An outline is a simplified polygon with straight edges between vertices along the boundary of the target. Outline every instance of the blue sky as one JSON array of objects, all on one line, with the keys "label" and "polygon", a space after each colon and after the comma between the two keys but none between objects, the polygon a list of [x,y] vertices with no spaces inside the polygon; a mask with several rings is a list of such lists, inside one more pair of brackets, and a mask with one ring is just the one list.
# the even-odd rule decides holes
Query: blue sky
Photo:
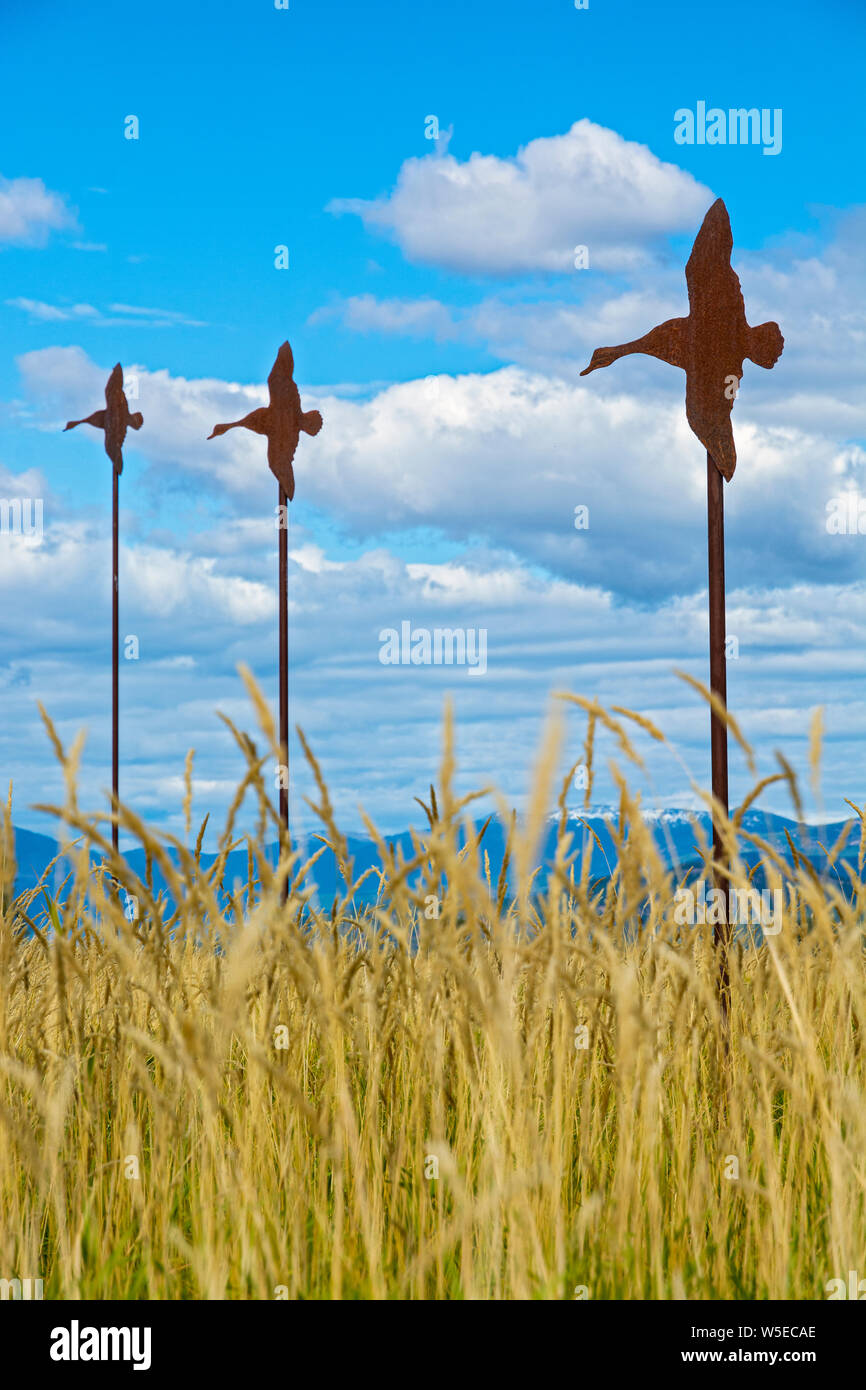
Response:
[{"label": "blue sky", "polygon": [[[580,383],[592,346],[634,337],[685,306],[683,263],[706,206],[726,198],[750,320],[779,319],[787,350],[771,375],[749,366],[733,418],[741,462],[729,491],[729,629],[741,632],[741,653],[729,675],[732,703],[767,758],[777,743],[802,763],[811,709],[825,704],[833,814],[855,799],[866,728],[862,536],[827,537],[823,509],[835,490],[861,488],[864,360],[862,187],[864,10],[852,0],[697,8],[686,3],[440,3],[432,8],[369,4],[162,3],[135,8],[6,2],[0,24],[2,43],[0,198],[0,478],[8,496],[44,496],[46,529],[40,545],[2,541],[4,761],[16,783],[16,821],[39,828],[31,803],[57,787],[34,708],[41,698],[67,735],[89,728],[82,783],[94,802],[105,785],[108,470],[95,436],[59,434],[63,419],[97,407],[106,370],[118,359],[140,375],[145,429],[129,443],[122,486],[124,630],[142,635],[140,666],[123,670],[124,788],[138,809],[177,830],[183,753],[196,746],[201,810],[224,805],[237,767],[213,709],[250,719],[233,670],[242,659],[273,689],[271,478],[252,436],[203,443],[212,423],[252,408],[280,341],[290,337],[305,398],[325,414],[324,434],[301,444],[293,525],[293,713],[318,748],[349,826],[360,800],[389,829],[401,828],[435,770],[443,696],[454,690],[467,783],[495,780],[519,801],[551,689],[567,687],[655,713],[699,782],[705,781],[704,714],[671,674],[677,666],[705,676],[703,459],[684,422],[680,374],[638,357]],[[379,629],[405,620],[489,628],[489,675],[384,669],[377,659]],[[782,109],[783,150],[675,144],[674,111],[706,105]],[[654,764],[647,799],[679,806],[694,796],[680,762],[671,757]],[[591,530],[577,537],[569,517],[578,502],[591,506]],[[591,269],[576,273],[567,254],[578,241],[590,247]],[[274,269],[275,245],[289,246],[290,270]],[[127,115],[139,116],[140,139],[123,139]],[[428,116],[438,117],[440,141],[424,139]]]}]

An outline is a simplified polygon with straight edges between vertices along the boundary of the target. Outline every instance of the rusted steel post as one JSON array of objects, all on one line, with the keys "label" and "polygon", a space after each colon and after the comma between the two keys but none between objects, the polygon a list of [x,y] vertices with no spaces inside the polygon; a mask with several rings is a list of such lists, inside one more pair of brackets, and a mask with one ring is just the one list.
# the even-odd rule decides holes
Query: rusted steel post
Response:
[{"label": "rusted steel post", "polygon": [[[144,422],[140,412],[130,413],[125,392],[122,366],[118,362],[112,370],[105,388],[106,408],[82,419],[66,422],[65,431],[86,424],[104,430],[104,450],[113,463],[112,519],[112,791],[115,816],[119,802],[119,478],[123,470],[122,448],[128,428],[139,430]],[[115,818],[112,824],[112,843],[114,850],[118,849],[119,829]]]},{"label": "rusted steel post", "polygon": [[[710,690],[727,707],[724,515],[724,479],[708,452],[707,458],[708,506],[708,574],[709,610]],[[713,797],[727,815],[729,810],[727,726],[715,711],[711,709],[711,760]],[[714,938],[718,953],[718,985],[720,1009],[726,1026],[729,1012],[729,986],[728,953],[731,936],[731,927],[725,910],[723,921],[715,925]],[[713,815],[713,850],[716,866],[720,866],[725,858],[724,842],[718,819]],[[729,899],[729,879],[716,867],[715,886],[722,891],[725,904]]]},{"label": "rusted steel post", "polygon": [[287,495],[281,484],[279,490],[280,521],[279,538],[279,704],[280,708],[279,731],[281,763],[285,770],[285,777],[281,777],[279,798],[280,814],[288,840],[289,832],[289,791],[288,787],[289,751],[289,698],[288,683],[289,663],[288,640],[288,526],[281,523],[287,518]]},{"label": "rusted steel post", "polygon": [[[112,790],[115,809],[119,803],[119,476],[116,469],[113,476],[112,537],[112,565],[113,571],[112,594]],[[118,851],[119,828],[116,818],[112,825],[112,843],[114,850]]]}]

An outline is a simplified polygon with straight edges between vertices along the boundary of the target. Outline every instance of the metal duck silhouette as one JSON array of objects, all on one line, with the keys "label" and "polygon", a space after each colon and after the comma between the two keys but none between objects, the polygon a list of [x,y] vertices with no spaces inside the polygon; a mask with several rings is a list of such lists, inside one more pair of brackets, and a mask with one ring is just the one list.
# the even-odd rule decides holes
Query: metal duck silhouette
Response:
[{"label": "metal duck silhouette", "polygon": [[314,436],[321,430],[323,421],[319,411],[302,412],[299,392],[293,377],[294,361],[289,342],[285,341],[280,348],[268,379],[270,406],[256,409],[239,421],[215,425],[209,439],[223,434],[232,428],[243,427],[268,438],[268,463],[289,500],[293,499],[295,487],[292,464],[301,432]]},{"label": "metal duck silhouette", "polygon": [[123,469],[122,448],[128,427],[138,431],[144,422],[141,412],[130,413],[124,389],[123,367],[118,362],[112,370],[105,388],[106,408],[82,419],[69,421],[64,428],[64,432],[85,423],[105,431],[105,450],[114,465],[116,476],[120,475]]},{"label": "metal duck silhouette", "polygon": [[597,348],[582,376],[635,352],[651,355],[686,371],[686,411],[688,423],[725,479],[730,480],[737,464],[731,417],[737,384],[742,377],[745,357],[767,370],[773,367],[783,351],[784,340],[778,324],[772,321],[752,328],[747,322],[740,280],[731,266],[732,236],[729,215],[721,198],[708,209],[685,269],[690,309],[689,317],[672,319],[651,330],[645,337],[620,346]]}]

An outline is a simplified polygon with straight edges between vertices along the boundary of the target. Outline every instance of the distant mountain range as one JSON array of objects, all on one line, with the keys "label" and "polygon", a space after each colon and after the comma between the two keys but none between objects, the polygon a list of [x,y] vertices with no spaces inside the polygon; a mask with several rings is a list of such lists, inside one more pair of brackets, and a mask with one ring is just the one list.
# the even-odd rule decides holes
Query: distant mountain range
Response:
[{"label": "distant mountain range", "polygon": [[[845,829],[845,821],[820,826],[802,823],[768,812],[750,809],[743,818],[743,828],[770,844],[792,868],[794,860],[787,836],[799,853],[807,857],[819,874],[826,872],[828,852]],[[644,820],[653,837],[663,863],[682,879],[701,864],[699,832],[710,842],[712,833],[710,817],[706,812],[669,810],[645,813]],[[568,825],[574,836],[572,848],[591,856],[589,873],[592,880],[608,878],[615,867],[617,852],[614,835],[619,815],[610,811],[597,811],[583,818],[571,812]],[[16,895],[34,887],[61,850],[52,838],[16,827]],[[328,849],[313,870],[319,906],[327,907],[344,889],[334,856]],[[498,880],[504,856],[505,828],[499,820],[491,819],[482,842],[494,884]],[[379,853],[373,841],[364,836],[348,836],[347,841],[357,879],[365,869],[379,865]],[[227,886],[247,881],[247,854],[245,846],[229,855],[225,880]],[[861,828],[855,818],[849,826],[840,859],[857,869]],[[547,866],[554,857],[559,815],[550,815],[537,860]],[[415,854],[409,830],[384,838],[408,860]],[[142,879],[145,873],[145,852],[136,848],[124,856],[133,874]],[[49,891],[56,896],[71,866],[62,858],[51,873]],[[357,894],[359,905],[375,900],[379,880],[373,874]],[[758,849],[743,842],[742,855],[746,864],[753,865],[760,859]],[[154,867],[154,885],[158,890],[167,888],[161,874]],[[202,853],[202,868],[209,869],[217,856]],[[276,843],[268,847],[269,862],[276,862]],[[311,837],[307,850],[312,853],[320,844]],[[544,869],[535,884],[543,889],[546,878]]]}]

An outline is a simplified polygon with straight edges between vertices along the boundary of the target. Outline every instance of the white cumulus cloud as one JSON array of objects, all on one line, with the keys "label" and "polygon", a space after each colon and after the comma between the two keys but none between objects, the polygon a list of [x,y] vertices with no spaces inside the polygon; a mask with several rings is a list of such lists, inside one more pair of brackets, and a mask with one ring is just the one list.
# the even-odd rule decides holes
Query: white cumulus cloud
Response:
[{"label": "white cumulus cloud", "polygon": [[588,246],[591,264],[601,269],[622,270],[647,262],[670,235],[695,228],[713,200],[711,192],[678,166],[661,161],[647,147],[583,118],[562,135],[536,138],[509,158],[474,153],[464,162],[449,154],[409,159],[401,166],[393,192],[378,199],[344,198],[330,202],[331,212],[359,214],[368,228],[390,234],[410,260],[475,274],[505,275],[530,271],[566,271],[573,268],[575,245]]},{"label": "white cumulus cloud", "polygon": [[75,229],[77,224],[75,214],[68,206],[63,196],[48,189],[41,179],[23,177],[9,180],[0,176],[0,243],[10,243],[42,245],[52,231]]}]

